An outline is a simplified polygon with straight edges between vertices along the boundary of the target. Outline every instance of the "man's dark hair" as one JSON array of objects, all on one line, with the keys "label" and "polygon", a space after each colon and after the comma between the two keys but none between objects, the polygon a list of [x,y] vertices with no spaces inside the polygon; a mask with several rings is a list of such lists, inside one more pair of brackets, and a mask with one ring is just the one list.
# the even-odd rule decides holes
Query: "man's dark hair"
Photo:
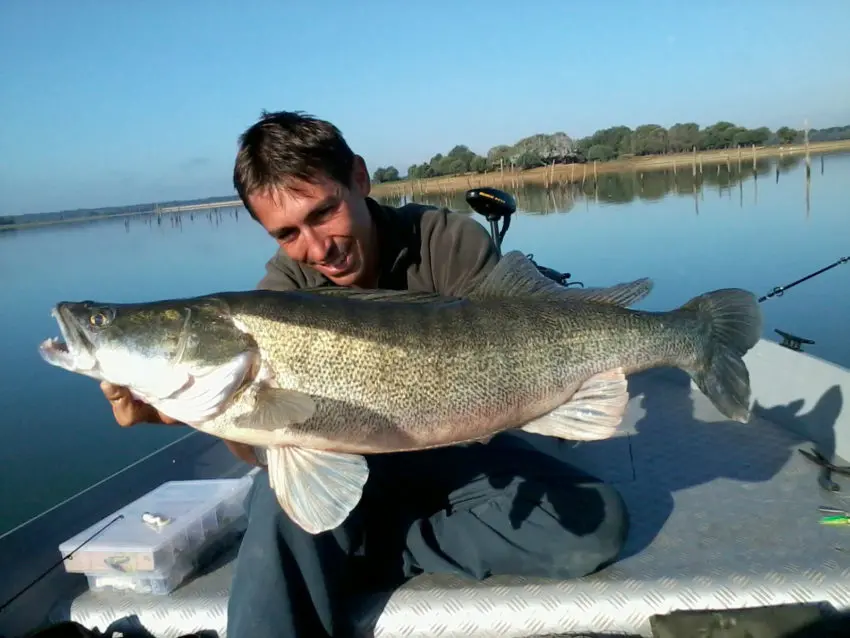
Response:
[{"label": "man's dark hair", "polygon": [[233,173],[234,186],[248,212],[255,217],[247,201],[247,195],[289,185],[294,179],[315,183],[322,174],[349,188],[354,160],[354,155],[337,127],[330,123],[299,111],[268,112],[264,110],[259,120],[245,131],[239,138],[239,147]]}]

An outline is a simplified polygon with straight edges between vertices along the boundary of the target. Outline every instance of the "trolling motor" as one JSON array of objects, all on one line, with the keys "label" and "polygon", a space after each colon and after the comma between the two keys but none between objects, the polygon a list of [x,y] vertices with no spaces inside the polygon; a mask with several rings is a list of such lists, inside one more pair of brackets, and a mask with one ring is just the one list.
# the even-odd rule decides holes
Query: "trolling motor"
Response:
[{"label": "trolling motor", "polygon": [[[490,225],[490,232],[496,246],[497,252],[501,257],[501,244],[510,225],[511,216],[516,210],[516,203],[514,199],[509,193],[490,187],[484,187],[467,190],[464,198],[472,209],[487,219]],[[571,273],[561,273],[553,269],[537,264],[533,258],[533,253],[526,256],[537,268],[545,276],[566,287],[573,285],[584,287],[582,282],[568,282],[567,280],[571,277]],[[499,220],[503,221],[500,229]]]}]

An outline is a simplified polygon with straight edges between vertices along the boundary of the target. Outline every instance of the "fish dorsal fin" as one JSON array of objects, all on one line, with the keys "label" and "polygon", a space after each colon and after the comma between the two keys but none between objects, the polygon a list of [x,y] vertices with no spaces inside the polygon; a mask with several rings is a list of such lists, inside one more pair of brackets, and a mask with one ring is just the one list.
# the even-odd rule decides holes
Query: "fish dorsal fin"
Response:
[{"label": "fish dorsal fin", "polygon": [[512,251],[505,254],[488,274],[469,295],[469,299],[484,299],[518,297],[548,298],[554,300],[591,301],[618,305],[626,307],[646,297],[652,289],[653,283],[649,278],[643,278],[609,287],[582,288],[566,287],[548,278],[524,255],[518,251]]},{"label": "fish dorsal fin", "polygon": [[376,289],[363,289],[334,286],[321,286],[309,288],[299,289],[299,293],[316,294],[331,297],[343,298],[355,300],[404,303],[441,304],[453,304],[462,302],[461,298],[445,296],[438,293],[419,291]]}]

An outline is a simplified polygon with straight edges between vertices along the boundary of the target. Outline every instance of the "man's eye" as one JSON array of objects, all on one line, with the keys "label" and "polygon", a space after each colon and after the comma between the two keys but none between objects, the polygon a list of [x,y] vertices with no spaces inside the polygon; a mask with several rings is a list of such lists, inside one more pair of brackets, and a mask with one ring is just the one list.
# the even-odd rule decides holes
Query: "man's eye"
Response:
[{"label": "man's eye", "polygon": [[330,217],[337,211],[338,204],[326,208],[321,210],[316,213],[311,221],[320,223],[326,221]]}]

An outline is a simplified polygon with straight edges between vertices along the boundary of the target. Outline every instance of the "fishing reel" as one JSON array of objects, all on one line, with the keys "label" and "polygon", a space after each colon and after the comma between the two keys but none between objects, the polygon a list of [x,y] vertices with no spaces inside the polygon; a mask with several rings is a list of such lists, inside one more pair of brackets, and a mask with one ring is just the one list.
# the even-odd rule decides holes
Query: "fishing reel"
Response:
[{"label": "fishing reel", "polygon": [[[465,200],[473,210],[487,219],[490,225],[490,232],[496,246],[497,251],[501,257],[501,244],[510,225],[511,216],[516,210],[516,201],[509,193],[490,187],[482,187],[468,190],[465,194]],[[577,281],[569,282],[571,273],[561,273],[556,270],[537,264],[533,258],[533,254],[528,254],[527,257],[543,275],[566,287],[573,285],[583,287],[584,283]],[[498,223],[502,221],[501,229]]]}]

